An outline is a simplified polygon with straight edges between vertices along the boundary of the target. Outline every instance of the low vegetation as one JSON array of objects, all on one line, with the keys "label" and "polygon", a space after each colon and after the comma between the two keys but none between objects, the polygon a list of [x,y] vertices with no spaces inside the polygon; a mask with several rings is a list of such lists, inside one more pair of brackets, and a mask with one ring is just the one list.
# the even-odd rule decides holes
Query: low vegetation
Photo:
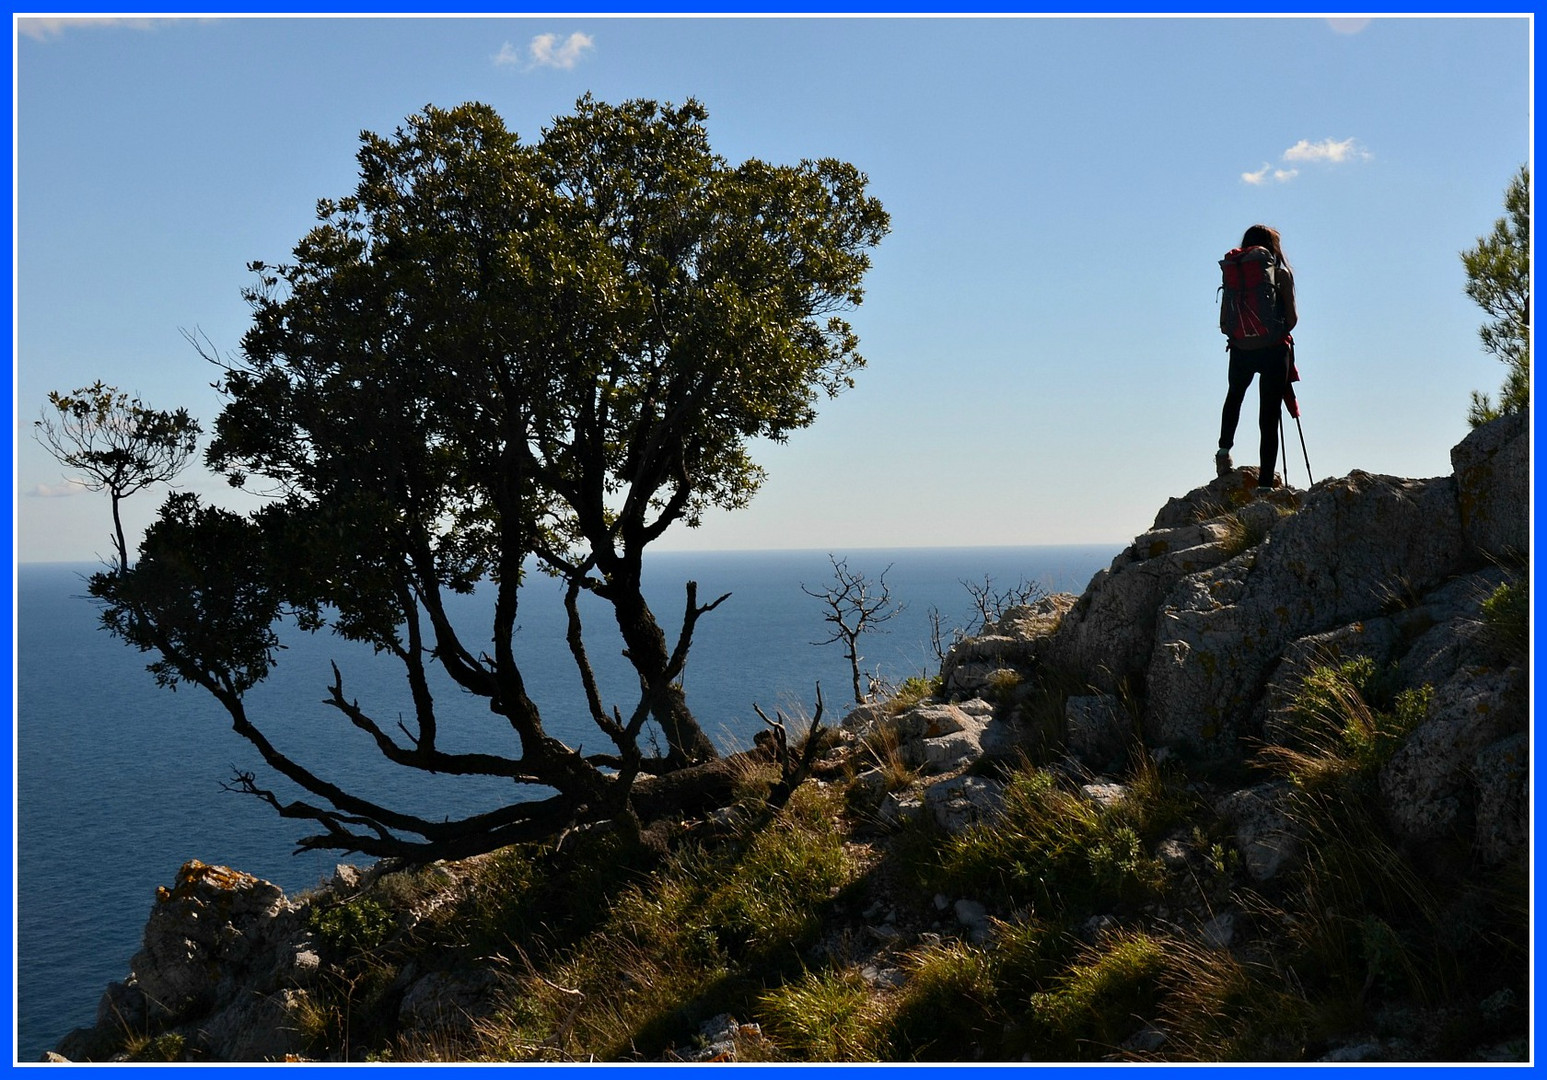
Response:
[{"label": "low vegetation", "polygon": [[[1481,873],[1463,851],[1407,851],[1385,829],[1375,808],[1375,774],[1426,706],[1425,693],[1388,694],[1373,663],[1351,660],[1311,671],[1289,714],[1298,737],[1251,762],[1260,777],[1282,777],[1304,855],[1293,870],[1261,883],[1249,875],[1207,784],[1134,745],[1126,771],[1094,787],[1029,755],[999,773],[1006,789],[1003,817],[948,836],[927,815],[884,830],[856,777],[882,764],[888,790],[906,792],[918,779],[884,743],[834,743],[809,778],[774,812],[763,798],[779,777],[748,769],[736,805],[704,821],[685,821],[654,847],[620,831],[579,833],[558,846],[511,847],[475,860],[379,874],[364,892],[342,902],[319,894],[310,918],[331,975],[312,1001],[314,1055],[332,1059],[518,1061],[1254,1061],[1313,1061],[1358,1039],[1403,1043],[1421,1060],[1446,1060],[1524,1030],[1528,995],[1524,867]],[[433,1027],[407,1025],[399,1008],[406,977],[438,970],[489,980],[488,1004]]]}]

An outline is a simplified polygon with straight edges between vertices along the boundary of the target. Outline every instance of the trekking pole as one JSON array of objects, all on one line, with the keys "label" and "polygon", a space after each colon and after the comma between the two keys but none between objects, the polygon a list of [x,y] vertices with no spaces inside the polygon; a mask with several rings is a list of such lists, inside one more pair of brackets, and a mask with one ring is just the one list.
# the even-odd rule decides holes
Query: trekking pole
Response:
[{"label": "trekking pole", "polygon": [[1310,486],[1314,486],[1314,480],[1311,474],[1311,468],[1310,466],[1300,418],[1297,416],[1295,417],[1302,445],[1302,452],[1307,470],[1308,478],[1310,482]]},{"label": "trekking pole", "polygon": [[[1287,453],[1283,452],[1285,441],[1283,419],[1283,404],[1281,400],[1278,412],[1278,427],[1280,455],[1284,462],[1284,482],[1287,487],[1289,482],[1287,463]],[[1272,479],[1270,475],[1269,479],[1270,483]]]}]

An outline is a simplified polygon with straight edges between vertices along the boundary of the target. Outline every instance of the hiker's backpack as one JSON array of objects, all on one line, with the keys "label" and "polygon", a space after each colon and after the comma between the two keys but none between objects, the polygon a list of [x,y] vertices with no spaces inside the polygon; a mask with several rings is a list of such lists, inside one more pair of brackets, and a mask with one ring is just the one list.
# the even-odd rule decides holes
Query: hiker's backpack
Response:
[{"label": "hiker's backpack", "polygon": [[1220,261],[1222,276],[1220,308],[1220,330],[1227,336],[1230,347],[1246,349],[1261,348],[1281,343],[1287,332],[1283,310],[1278,294],[1279,268],[1273,255],[1266,247],[1253,246],[1232,249]]}]

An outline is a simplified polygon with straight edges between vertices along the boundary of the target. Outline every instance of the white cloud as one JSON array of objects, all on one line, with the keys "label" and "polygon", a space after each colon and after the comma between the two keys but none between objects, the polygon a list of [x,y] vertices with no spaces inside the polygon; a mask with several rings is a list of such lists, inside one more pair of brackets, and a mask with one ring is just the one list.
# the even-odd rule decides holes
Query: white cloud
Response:
[{"label": "white cloud", "polygon": [[1240,175],[1243,182],[1256,186],[1260,186],[1269,182],[1284,183],[1298,175],[1298,170],[1292,169],[1275,169],[1268,163],[1264,163],[1260,169],[1254,172],[1247,172]]},{"label": "white cloud", "polygon": [[1343,18],[1327,18],[1327,23],[1334,32],[1346,35],[1356,34],[1365,29],[1372,20],[1369,18],[1345,17]]},{"label": "white cloud", "polygon": [[1350,138],[1339,142],[1329,138],[1313,144],[1307,140],[1301,140],[1284,152],[1282,160],[1300,162],[1323,162],[1337,164],[1352,160],[1369,160],[1371,155],[1356,145],[1356,139]]},{"label": "white cloud", "polygon": [[77,481],[67,479],[66,481],[60,484],[38,484],[25,494],[32,497],[53,498],[68,497],[80,494],[90,490]]},{"label": "white cloud", "polygon": [[522,56],[519,50],[509,42],[505,42],[498,53],[493,58],[493,62],[497,66],[519,65],[522,61]]},{"label": "white cloud", "polygon": [[116,26],[142,30],[151,29],[158,20],[142,18],[84,17],[26,17],[16,19],[19,34],[34,40],[45,41],[60,37],[68,30],[79,27],[98,26]]},{"label": "white cloud", "polygon": [[583,54],[594,47],[593,39],[588,35],[578,32],[570,34],[561,44],[555,34],[541,34],[533,38],[529,46],[529,52],[534,65],[564,69],[572,69]]},{"label": "white cloud", "polygon": [[[1373,156],[1357,144],[1356,139],[1350,138],[1342,141],[1327,139],[1315,143],[1302,139],[1284,152],[1281,157],[1285,163],[1317,163],[1329,165],[1336,165],[1351,161],[1367,161]],[[1286,183],[1292,181],[1300,174],[1300,170],[1292,165],[1277,168],[1265,161],[1259,170],[1241,173],[1241,180],[1249,185],[1260,186],[1270,183]]]}]

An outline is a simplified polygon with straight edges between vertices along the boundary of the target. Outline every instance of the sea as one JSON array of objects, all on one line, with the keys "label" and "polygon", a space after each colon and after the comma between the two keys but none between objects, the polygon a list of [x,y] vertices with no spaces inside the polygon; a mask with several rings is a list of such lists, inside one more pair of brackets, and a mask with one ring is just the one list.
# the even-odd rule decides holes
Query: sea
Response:
[{"label": "sea", "polygon": [[[17,567],[14,897],[15,1060],[36,1061],[74,1027],[91,1025],[106,984],[127,976],[158,886],[169,884],[187,859],[234,867],[274,882],[291,894],[327,881],[341,861],[364,865],[370,860],[331,852],[294,853],[308,823],[282,819],[261,801],[226,789],[236,772],[253,772],[283,799],[300,794],[269,773],[214,700],[195,687],[159,688],[145,668],[150,658],[101,630],[98,606],[84,594],[92,564],[25,564]],[[999,593],[1021,585],[1078,593],[1121,549],[1114,545],[652,554],[646,566],[646,595],[673,642],[682,617],[685,581],[697,581],[700,605],[728,593],[730,597],[699,622],[684,679],[689,706],[723,751],[746,748],[763,725],[753,706],[801,725],[814,713],[818,685],[831,723],[854,704],[849,665],[831,635],[818,594],[833,583],[833,557],[874,583],[883,579],[901,613],[860,640],[863,670],[887,683],[939,672],[931,640],[932,612],[944,628],[979,629],[970,584]],[[423,816],[455,818],[532,796],[496,780],[408,775],[383,761],[368,738],[323,701],[337,663],[346,695],[390,729],[411,713],[397,663],[325,632],[312,635],[287,627],[271,678],[247,695],[247,712],[283,751],[344,788]],[[584,749],[604,750],[606,740],[587,720],[565,639],[559,584],[534,573],[525,587],[515,643],[524,676],[551,732]],[[515,753],[509,728],[483,704],[442,681],[436,694],[444,750]],[[605,697],[628,711],[634,680],[604,609],[584,608],[591,655]],[[453,617],[472,641],[485,596],[458,598]]]}]

